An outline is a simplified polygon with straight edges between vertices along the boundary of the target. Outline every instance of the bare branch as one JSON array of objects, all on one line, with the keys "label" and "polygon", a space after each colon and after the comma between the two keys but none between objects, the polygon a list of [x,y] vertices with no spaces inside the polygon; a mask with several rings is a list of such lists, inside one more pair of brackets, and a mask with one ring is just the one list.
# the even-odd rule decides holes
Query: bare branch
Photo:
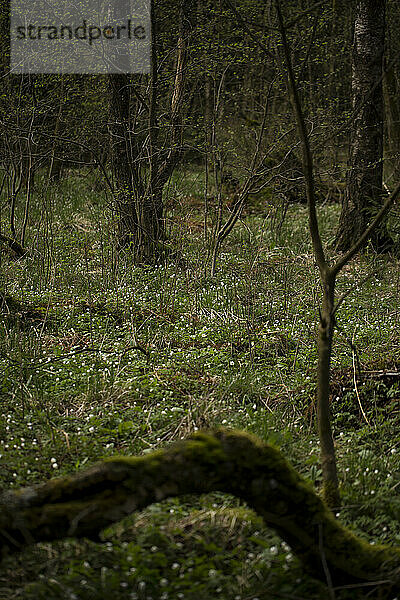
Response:
[{"label": "bare branch", "polygon": [[309,214],[309,224],[315,258],[323,278],[329,269],[325,256],[320,235],[316,209],[315,188],[313,166],[313,159],[306,125],[296,84],[289,46],[279,0],[276,0],[276,6],[278,17],[279,27],[284,51],[285,61],[288,73],[288,79],[287,84],[293,109],[295,115],[302,147],[302,163],[305,180]]},{"label": "bare branch", "polygon": [[400,193],[400,182],[398,185],[386,201],[370,225],[361,236],[349,251],[340,258],[332,268],[332,274],[337,275],[341,270],[357,253],[366,243],[376,229],[383,220],[390,209],[397,199]]}]

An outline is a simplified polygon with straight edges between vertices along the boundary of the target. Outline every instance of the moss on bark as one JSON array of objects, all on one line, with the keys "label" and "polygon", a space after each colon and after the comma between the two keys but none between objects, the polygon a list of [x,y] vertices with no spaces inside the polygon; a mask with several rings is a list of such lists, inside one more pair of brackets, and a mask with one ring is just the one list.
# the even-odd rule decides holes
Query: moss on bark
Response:
[{"label": "moss on bark", "polygon": [[400,549],[390,547],[370,545],[357,537],[340,525],[321,499],[290,465],[277,449],[243,433],[221,430],[209,433],[200,433],[169,448],[141,457],[120,457],[109,459],[76,476],[54,479],[38,486],[5,493],[0,499],[0,543],[2,552],[18,551],[27,543],[60,539],[71,536],[96,539],[103,528],[135,511],[172,496],[220,491],[235,495],[243,500],[290,545],[308,573],[325,582],[328,568],[334,586],[387,579],[390,591],[400,590]]}]

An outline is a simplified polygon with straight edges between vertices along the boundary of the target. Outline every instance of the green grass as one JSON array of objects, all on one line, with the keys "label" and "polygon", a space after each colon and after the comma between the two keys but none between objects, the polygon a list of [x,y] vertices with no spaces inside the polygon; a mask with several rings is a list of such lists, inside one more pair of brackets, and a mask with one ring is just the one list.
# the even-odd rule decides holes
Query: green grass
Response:
[{"label": "green grass", "polygon": [[[185,262],[141,269],[131,265],[129,255],[116,257],[112,241],[113,224],[106,197],[94,191],[91,176],[72,174],[58,186],[49,187],[37,180],[27,243],[32,251],[28,258],[17,261],[3,255],[0,286],[28,308],[19,315],[5,315],[0,327],[0,391],[2,406],[0,418],[0,487],[15,488],[79,470],[109,455],[144,453],[201,429],[220,425],[248,430],[278,445],[301,473],[319,486],[321,477],[313,405],[316,361],[315,330],[318,317],[319,284],[307,233],[307,216],[303,206],[291,206],[283,224],[278,229],[280,207],[272,205],[270,196],[258,199],[223,246],[215,279],[210,279],[209,244],[203,238],[201,173],[177,173],[169,189],[168,205],[174,208],[168,221],[172,243],[181,249]],[[139,600],[220,598],[244,600],[281,597],[326,598],[326,590],[303,576],[292,554],[253,514],[243,508],[237,513],[237,500],[221,495],[158,504],[108,531],[105,544],[69,541],[26,549],[21,556],[7,559],[0,572],[0,598],[130,598]],[[399,380],[364,375],[357,388],[369,423],[364,422],[354,390],[352,339],[363,370],[377,371],[388,365],[394,370],[400,361],[400,342],[398,330],[399,278],[398,260],[366,253],[339,276],[338,293],[354,288],[340,309],[333,361],[333,418],[343,499],[340,518],[371,542],[400,543],[397,527],[400,503],[400,434],[398,424]],[[326,240],[331,240],[338,214],[337,206],[321,207],[321,229]]]}]

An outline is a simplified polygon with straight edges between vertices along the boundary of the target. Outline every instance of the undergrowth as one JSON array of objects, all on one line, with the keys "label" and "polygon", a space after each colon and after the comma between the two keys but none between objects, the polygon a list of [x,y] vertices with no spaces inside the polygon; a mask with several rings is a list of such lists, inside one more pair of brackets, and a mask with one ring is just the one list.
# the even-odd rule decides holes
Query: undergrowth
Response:
[{"label": "undergrowth", "polygon": [[[201,176],[197,172],[177,174],[169,187],[169,237],[184,259],[148,268],[133,267],[129,254],[115,255],[108,199],[95,191],[90,175],[71,173],[65,181],[49,187],[37,179],[27,245],[32,251],[24,260],[2,255],[1,289],[18,303],[13,306],[3,304],[0,341],[1,394],[0,437],[0,486],[4,489],[30,485],[59,474],[73,473],[109,455],[146,453],[200,429],[222,425],[251,431],[280,447],[301,473],[319,487],[321,478],[318,443],[314,425],[315,331],[318,315],[318,279],[308,239],[305,207],[292,205],[283,221],[269,195],[258,200],[223,246],[215,278],[210,277],[209,253],[212,237],[212,206],[207,241],[203,229]],[[148,600],[222,598],[240,600],[262,598],[326,598],[326,588],[303,576],[289,549],[253,514],[231,497],[217,495],[173,500],[154,506],[105,532],[103,544],[73,540],[27,548],[20,556],[6,559],[0,572],[0,598],[119,599]],[[339,293],[349,293],[338,314],[338,329],[333,360],[332,408],[343,504],[338,518],[371,542],[400,543],[397,525],[400,508],[400,433],[398,428],[400,339],[398,329],[399,280],[398,259],[388,257],[378,258],[368,251],[345,269],[339,280]],[[332,238],[338,206],[329,205],[320,208],[323,235]],[[354,597],[354,591],[337,590],[338,598]]]}]

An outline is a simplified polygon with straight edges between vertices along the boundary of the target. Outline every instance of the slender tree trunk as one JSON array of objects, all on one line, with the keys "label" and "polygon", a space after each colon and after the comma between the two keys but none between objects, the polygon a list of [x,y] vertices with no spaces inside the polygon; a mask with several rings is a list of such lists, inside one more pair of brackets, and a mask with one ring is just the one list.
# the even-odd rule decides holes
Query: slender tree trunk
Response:
[{"label": "slender tree trunk", "polygon": [[337,509],[340,505],[340,497],[334,444],[331,425],[330,402],[330,377],[332,349],[335,323],[334,314],[335,292],[335,276],[327,272],[322,279],[323,295],[318,335],[318,357],[317,380],[317,419],[319,436],[321,447],[321,463],[323,475],[323,496],[328,506]]},{"label": "slender tree trunk", "polygon": [[59,181],[61,178],[64,164],[62,159],[56,157],[58,142],[58,137],[60,129],[63,109],[64,101],[64,76],[61,76],[58,92],[58,102],[59,102],[57,115],[55,121],[53,138],[48,175],[49,180]]},{"label": "slender tree trunk", "polygon": [[130,78],[128,74],[110,74],[109,79],[110,90],[111,134],[111,147],[112,165],[115,193],[115,205],[118,221],[118,243],[120,247],[128,246],[131,241],[134,245],[139,225],[138,216],[136,212],[135,194],[132,167],[132,156],[130,106],[131,95]]},{"label": "slender tree trunk", "polygon": [[[378,212],[382,202],[383,118],[383,103],[382,84],[385,31],[385,0],[358,0],[356,11],[352,59],[352,95],[353,109],[355,114],[352,135],[349,166],[347,178],[347,187],[343,202],[339,226],[335,242],[336,250],[347,251],[366,229],[374,214]],[[383,223],[373,236],[371,241],[377,251],[384,251],[390,248],[392,242]]]}]

